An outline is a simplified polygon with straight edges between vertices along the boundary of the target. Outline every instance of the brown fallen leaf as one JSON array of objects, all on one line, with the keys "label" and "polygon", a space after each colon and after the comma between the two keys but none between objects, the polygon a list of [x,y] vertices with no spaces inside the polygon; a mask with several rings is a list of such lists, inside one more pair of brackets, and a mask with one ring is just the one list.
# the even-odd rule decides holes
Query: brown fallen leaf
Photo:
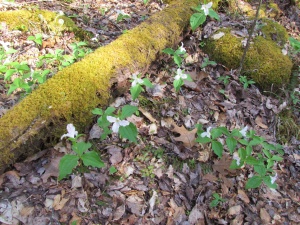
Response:
[{"label": "brown fallen leaf", "polygon": [[61,210],[67,202],[69,199],[70,198],[61,198],[61,195],[59,194],[55,196],[54,199],[53,206],[54,210]]},{"label": "brown fallen leaf", "polygon": [[61,157],[57,157],[50,160],[52,161],[50,162],[46,165],[45,166],[46,171],[45,172],[41,177],[43,181],[43,183],[46,183],[48,178],[51,176],[58,177],[59,172],[58,169],[59,164]]},{"label": "brown fallen leaf", "polygon": [[240,189],[238,191],[238,196],[244,203],[248,204],[250,201],[248,197],[244,191]]},{"label": "brown fallen leaf", "polygon": [[205,174],[202,178],[203,180],[207,180],[211,182],[214,182],[218,180],[218,178],[214,175],[210,173]]},{"label": "brown fallen leaf", "polygon": [[264,129],[267,129],[269,127],[267,125],[263,124],[262,119],[262,117],[261,116],[257,116],[255,120],[255,123],[260,127]]},{"label": "brown fallen leaf", "polygon": [[262,221],[263,224],[270,224],[271,220],[271,218],[269,214],[265,208],[261,208],[260,211],[260,217]]},{"label": "brown fallen leaf", "polygon": [[198,204],[196,204],[190,213],[188,220],[191,225],[205,225],[205,221],[204,214],[201,212],[204,212],[204,210],[203,206],[202,206]]},{"label": "brown fallen leaf", "polygon": [[218,172],[223,175],[225,175],[225,176],[229,174],[232,175],[236,175],[236,170],[234,170],[230,169],[230,167],[232,160],[229,156],[228,154],[223,154],[222,158],[219,160],[214,160],[213,170]]},{"label": "brown fallen leaf", "polygon": [[228,216],[235,216],[240,214],[242,209],[243,208],[239,205],[235,205],[237,206],[233,206],[229,208],[227,214],[228,212]]},{"label": "brown fallen leaf", "polygon": [[[180,127],[178,126],[177,125],[172,118],[168,118],[164,121],[171,127],[171,131],[177,133],[181,135],[178,137],[176,137],[173,139],[179,142],[183,142],[183,145],[186,147],[190,148],[194,146],[195,144],[195,136],[197,132],[197,130],[196,128],[190,131],[189,131],[183,126]],[[172,128],[173,126],[173,130]]]}]

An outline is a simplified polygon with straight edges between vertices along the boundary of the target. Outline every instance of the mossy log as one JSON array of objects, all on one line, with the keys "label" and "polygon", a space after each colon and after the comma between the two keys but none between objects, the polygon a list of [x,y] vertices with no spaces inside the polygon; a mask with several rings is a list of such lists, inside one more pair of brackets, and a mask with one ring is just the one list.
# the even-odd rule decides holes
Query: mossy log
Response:
[{"label": "mossy log", "polygon": [[[77,38],[82,39],[88,38],[92,37],[92,33],[83,30],[75,25],[75,23],[69,18],[63,15],[58,14],[54,12],[46,10],[34,10],[30,11],[26,10],[13,10],[7,11],[0,12],[0,22],[5,22],[10,30],[14,30],[29,31],[37,33],[45,32],[47,33],[49,32],[56,35],[60,34],[65,31],[74,32]],[[63,20],[63,24],[59,24],[59,20]]]},{"label": "mossy log", "polygon": [[129,31],[107,46],[101,47],[94,52],[85,57],[82,61],[76,63],[64,69],[39,87],[10,110],[0,119],[0,174],[10,165],[17,160],[28,156],[48,146],[53,145],[66,130],[67,123],[73,123],[79,132],[82,133],[85,126],[92,121],[92,117],[91,110],[96,107],[106,107],[109,98],[112,81],[120,79],[124,76],[123,70],[131,73],[144,70],[154,61],[158,53],[163,49],[167,47],[172,47],[179,42],[181,33],[189,23],[189,19],[192,13],[191,7],[197,5],[198,1],[194,0],[175,0],[166,8],[162,11],[155,14],[147,20],[135,28]]}]

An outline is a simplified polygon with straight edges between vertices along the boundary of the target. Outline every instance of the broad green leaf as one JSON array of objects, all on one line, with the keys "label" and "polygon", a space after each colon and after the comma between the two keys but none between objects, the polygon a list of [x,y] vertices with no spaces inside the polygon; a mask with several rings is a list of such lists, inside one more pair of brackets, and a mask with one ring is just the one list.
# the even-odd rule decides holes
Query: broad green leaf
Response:
[{"label": "broad green leaf", "polygon": [[228,136],[230,136],[230,133],[227,128],[222,126],[223,127],[217,127],[218,131],[219,130],[224,134]]},{"label": "broad green leaf", "polygon": [[263,138],[256,136],[255,137],[254,135],[253,140],[250,141],[249,144],[250,145],[252,146],[260,144],[263,142]]},{"label": "broad green leaf", "polygon": [[204,11],[200,8],[203,6],[199,5],[196,7],[192,7],[192,9],[196,11],[200,12]]},{"label": "broad green leaf", "polygon": [[263,179],[264,183],[270,188],[277,189],[278,186],[277,186],[276,182],[272,183],[271,184],[271,180],[270,176],[264,176]]},{"label": "broad green leaf", "polygon": [[239,148],[238,150],[238,154],[240,158],[240,159],[244,161],[246,159],[247,155],[246,150],[243,148]]},{"label": "broad green leaf", "polygon": [[268,157],[266,158],[271,158],[272,156],[272,155],[269,150],[265,149],[263,149],[264,154]]},{"label": "broad green leaf", "polygon": [[212,9],[210,7],[209,12],[209,14],[208,15],[213,18],[217,20],[220,20],[220,18],[218,14]]},{"label": "broad green leaf", "polygon": [[215,154],[220,158],[222,157],[223,151],[223,147],[221,143],[217,141],[212,141],[212,148]]},{"label": "broad green leaf", "polygon": [[163,50],[162,51],[162,52],[170,55],[173,55],[175,51],[171,48],[167,48]]},{"label": "broad green leaf", "polygon": [[186,80],[193,82],[191,81],[193,81],[190,75],[188,73],[187,76]]},{"label": "broad green leaf", "polygon": [[120,119],[122,120],[130,116],[135,113],[138,109],[138,107],[129,105],[126,105],[122,107],[122,109]]},{"label": "broad green leaf", "polygon": [[181,89],[179,88],[183,85],[183,81],[180,77],[180,79],[176,80],[173,81],[173,85],[175,89],[176,93],[177,92]]},{"label": "broad green leaf", "polygon": [[204,143],[202,144],[207,143],[211,142],[211,139],[207,137],[203,137],[199,136],[196,140],[196,142],[200,143]]},{"label": "broad green leaf", "polygon": [[113,107],[109,107],[105,110],[104,114],[107,115],[111,115],[116,109]]},{"label": "broad green leaf", "polygon": [[213,139],[215,139],[219,137],[223,134],[223,130],[218,128],[213,128],[211,131],[212,140]]},{"label": "broad green leaf", "polygon": [[118,170],[113,166],[112,165],[109,169],[109,174],[111,175],[117,172]]},{"label": "broad green leaf", "polygon": [[227,139],[226,137],[226,143],[229,150],[232,155],[234,151],[237,146],[237,141],[236,139],[232,137],[228,137]]},{"label": "broad green leaf", "polygon": [[119,129],[119,133],[122,138],[126,138],[130,141],[135,142],[133,143],[137,143],[137,132],[138,134],[136,126],[132,123],[128,124],[130,125],[123,127],[122,125]]},{"label": "broad green leaf", "polygon": [[108,127],[104,127],[103,129],[103,133],[101,134],[100,139],[102,140],[106,139],[107,136],[112,133],[111,129],[108,129]]},{"label": "broad green leaf", "polygon": [[243,161],[240,161],[240,165],[237,165],[237,160],[233,160],[231,163],[230,167],[228,168],[233,169],[237,169],[242,168],[240,167],[244,165],[245,164],[241,162]]},{"label": "broad green leaf", "polygon": [[247,146],[248,145],[248,141],[244,139],[240,139],[237,141],[243,145]]},{"label": "broad green leaf", "polygon": [[264,176],[266,173],[266,169],[264,165],[255,165],[254,168],[255,172],[257,172],[260,176]]},{"label": "broad green leaf", "polygon": [[149,88],[153,87],[153,85],[150,81],[149,79],[145,78],[143,80],[143,84],[147,87],[151,87]]},{"label": "broad green leaf", "polygon": [[135,86],[130,88],[130,92],[133,100],[135,100],[143,90],[143,87],[142,89],[141,85],[138,84],[136,85]]},{"label": "broad green leaf", "polygon": [[22,64],[20,65],[16,68],[20,71],[29,71],[30,69],[27,64]]},{"label": "broad green leaf", "polygon": [[15,81],[11,84],[7,93],[7,95],[9,95],[18,88],[20,88],[20,82],[21,82],[20,78],[17,78],[13,80]]},{"label": "broad green leaf", "polygon": [[247,164],[255,166],[256,165],[262,165],[262,162],[251,156],[248,156],[245,160],[245,161]]},{"label": "broad green leaf", "polygon": [[83,153],[87,150],[92,146],[90,142],[81,142],[73,144],[72,149],[75,152],[80,156],[78,157],[81,157]]},{"label": "broad green leaf", "polygon": [[268,159],[267,162],[267,169],[272,168],[274,164],[274,161],[272,159]]},{"label": "broad green leaf", "polygon": [[4,80],[9,80],[12,75],[16,72],[16,69],[11,69],[7,70],[4,76]]},{"label": "broad green leaf", "polygon": [[219,200],[217,199],[213,199],[215,200],[212,200],[209,206],[212,208],[217,206],[219,204]]},{"label": "broad green leaf", "polygon": [[246,189],[255,188],[259,187],[260,186],[262,182],[262,178],[258,176],[254,176],[250,178],[247,182],[245,186]]},{"label": "broad green leaf", "polygon": [[282,157],[275,155],[273,155],[271,159],[275,161],[281,161],[284,159]]},{"label": "broad green leaf", "polygon": [[247,145],[246,148],[246,152],[247,156],[250,156],[252,153],[253,149],[251,145]]},{"label": "broad green leaf", "polygon": [[66,155],[62,157],[59,163],[59,174],[58,179],[59,181],[63,179],[68,175],[72,173],[72,171],[78,164],[79,157],[75,155]]},{"label": "broad green leaf", "polygon": [[[238,129],[233,129],[231,132],[231,136],[238,137],[238,138],[242,138],[242,135]],[[244,143],[247,143],[247,141],[243,139],[240,140],[244,141]],[[247,144],[243,144],[245,145]]]},{"label": "broad green leaf", "polygon": [[190,19],[190,24],[193,31],[201,25],[206,21],[206,17],[204,13],[196,13],[192,15]]},{"label": "broad green leaf", "polygon": [[81,159],[82,159],[84,165],[86,166],[90,166],[99,168],[103,168],[105,165],[101,159],[100,158],[97,152],[93,151],[90,151],[86,152],[86,153],[82,155]]},{"label": "broad green leaf", "polygon": [[270,143],[263,142],[262,145],[265,149],[270,150],[276,149],[274,148],[276,147],[272,144],[268,144]]},{"label": "broad green leaf", "polygon": [[182,62],[182,59],[179,55],[175,54],[174,55],[174,60],[178,67],[180,67]]}]

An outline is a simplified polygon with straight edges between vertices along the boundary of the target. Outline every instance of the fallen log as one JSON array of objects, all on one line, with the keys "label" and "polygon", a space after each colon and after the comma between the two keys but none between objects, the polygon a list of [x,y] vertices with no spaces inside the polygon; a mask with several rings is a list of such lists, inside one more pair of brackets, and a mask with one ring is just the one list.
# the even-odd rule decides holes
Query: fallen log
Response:
[{"label": "fallen log", "polygon": [[5,114],[0,120],[0,174],[14,162],[28,156],[49,146],[53,146],[65,131],[66,124],[73,123],[79,132],[83,132],[84,127],[92,121],[92,117],[91,110],[97,106],[106,107],[110,96],[110,88],[113,83],[112,81],[118,82],[124,75],[123,70],[131,73],[144,70],[154,61],[158,53],[164,48],[173,46],[178,43],[180,35],[184,29],[188,24],[192,12],[191,7],[196,5],[199,2],[195,0],[177,0],[172,2],[169,6],[162,11],[155,14],[146,21],[121,36],[116,40],[107,46],[101,47],[93,53],[86,56],[83,60],[68,67],[59,72],[45,83],[41,85],[29,95]]}]

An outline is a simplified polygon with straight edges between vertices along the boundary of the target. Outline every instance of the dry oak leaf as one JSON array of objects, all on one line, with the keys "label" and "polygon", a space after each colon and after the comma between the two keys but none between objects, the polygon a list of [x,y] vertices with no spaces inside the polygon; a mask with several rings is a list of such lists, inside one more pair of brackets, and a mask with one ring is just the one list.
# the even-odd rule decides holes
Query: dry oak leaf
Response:
[{"label": "dry oak leaf", "polygon": [[236,175],[237,171],[235,170],[230,169],[230,166],[232,161],[231,157],[227,154],[223,154],[222,158],[219,160],[214,160],[213,170],[216,171],[225,176],[229,174],[230,175]]},{"label": "dry oak leaf", "polygon": [[167,118],[166,120],[165,118],[165,123],[169,125],[167,126],[170,126],[171,131],[177,133],[181,135],[179,137],[175,137],[174,140],[179,142],[183,142],[183,145],[186,147],[190,148],[194,146],[195,144],[195,136],[197,132],[197,130],[196,128],[190,131],[188,130],[183,126],[180,127],[178,126],[177,125],[172,118]]}]

